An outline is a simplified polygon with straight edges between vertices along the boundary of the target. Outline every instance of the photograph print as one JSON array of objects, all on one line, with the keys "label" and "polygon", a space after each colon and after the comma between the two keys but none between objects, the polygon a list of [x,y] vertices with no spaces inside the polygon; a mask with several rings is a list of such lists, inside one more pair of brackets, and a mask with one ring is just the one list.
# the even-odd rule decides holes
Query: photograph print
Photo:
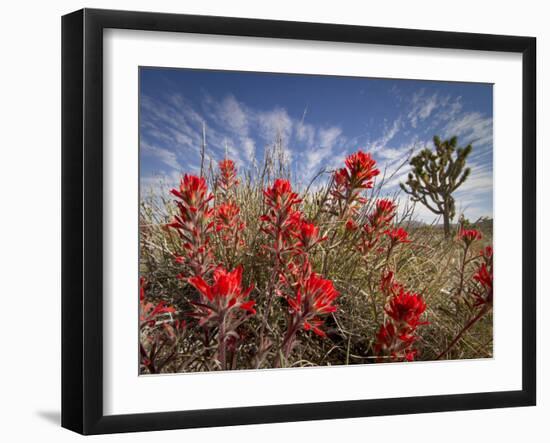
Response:
[{"label": "photograph print", "polygon": [[139,137],[140,187],[139,216],[139,375],[239,370],[427,362],[445,360],[493,358],[493,84],[476,83],[147,67],[139,67]]}]

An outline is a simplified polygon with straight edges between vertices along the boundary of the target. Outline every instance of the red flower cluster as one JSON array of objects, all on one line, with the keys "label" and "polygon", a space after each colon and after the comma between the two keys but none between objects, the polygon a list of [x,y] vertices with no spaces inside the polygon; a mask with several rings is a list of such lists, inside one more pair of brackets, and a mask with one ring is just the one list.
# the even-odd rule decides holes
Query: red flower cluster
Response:
[{"label": "red flower cluster", "polygon": [[394,271],[387,271],[382,274],[380,284],[380,288],[383,294],[388,298],[391,296],[395,296],[403,287],[400,283],[396,282],[394,278]]},{"label": "red flower cluster", "polygon": [[321,237],[319,233],[319,228],[312,223],[310,223],[302,219],[299,224],[298,228],[296,229],[294,234],[298,241],[296,245],[297,250],[303,253],[308,251],[316,245],[321,242],[328,238],[325,236]]},{"label": "red flower cluster", "polygon": [[483,261],[476,272],[473,277],[477,283],[478,281],[479,287],[474,290],[473,294],[476,300],[474,306],[481,306],[485,305],[492,306],[493,300],[493,251],[492,247],[488,246],[481,253]]},{"label": "red flower cluster", "polygon": [[392,200],[386,199],[377,200],[376,205],[374,209],[368,217],[369,223],[372,228],[387,226],[392,220],[395,216],[397,206]]},{"label": "red flower cluster", "polygon": [[239,183],[236,173],[235,165],[233,160],[225,159],[219,162],[219,174],[216,181],[217,188],[216,199],[215,217],[216,221],[216,232],[219,233],[221,240],[231,256],[227,261],[227,265],[231,266],[234,257],[238,249],[244,246],[244,240],[242,235],[245,225],[240,216],[240,209],[235,200],[234,195],[235,188]]},{"label": "red flower cluster", "polygon": [[[372,248],[380,236],[383,229],[388,226],[395,215],[396,205],[392,200],[386,199],[379,199],[371,213],[367,217],[367,222],[362,227],[367,241],[372,244]],[[351,219],[346,223],[346,228],[351,231],[354,231],[358,229],[356,222]]]},{"label": "red flower cluster", "polygon": [[383,293],[390,299],[385,309],[388,319],[381,327],[377,335],[377,341],[375,345],[375,352],[379,357],[379,361],[388,361],[383,358],[384,355],[391,361],[413,361],[418,351],[411,347],[417,339],[415,333],[418,326],[428,324],[419,319],[426,310],[426,305],[423,299],[420,295],[408,291],[400,284],[394,281],[394,273],[390,271],[383,275],[381,282],[381,288]]},{"label": "red flower cluster", "polygon": [[[392,200],[386,199],[379,199],[376,203],[375,207],[366,218],[366,223],[364,223],[360,231],[359,243],[356,247],[366,261],[368,255],[380,242],[382,234],[386,234],[390,241],[387,258],[397,243],[406,243],[410,242],[407,232],[402,227],[396,228],[390,228],[390,222],[394,219],[396,212],[396,205]],[[352,229],[356,225],[353,221]]]},{"label": "red flower cluster", "polygon": [[179,189],[172,189],[171,193],[182,200],[188,210],[194,213],[204,208],[206,204],[214,197],[208,193],[208,188],[204,178],[186,174],[181,180]]},{"label": "red flower cluster", "polygon": [[399,243],[408,243],[412,241],[408,238],[408,232],[401,227],[398,228],[395,228],[386,230],[385,233],[389,238],[391,243],[390,247],[392,247]]},{"label": "red flower cluster", "polygon": [[247,299],[254,286],[252,285],[244,291],[242,287],[242,266],[238,266],[235,270],[229,272],[219,266],[213,273],[214,284],[210,285],[201,277],[190,277],[189,282],[201,295],[201,302],[193,302],[195,309],[193,316],[199,319],[199,324],[205,326],[217,326],[218,332],[218,360],[222,369],[226,369],[226,353],[228,341],[231,342],[231,348],[236,349],[235,338],[239,336],[236,330],[248,315],[257,313],[254,308],[255,301]]},{"label": "red flower cluster", "polygon": [[264,191],[265,203],[268,208],[268,212],[259,218],[264,223],[261,229],[265,233],[272,239],[273,244],[268,247],[275,255],[280,266],[283,259],[282,254],[292,251],[292,241],[298,232],[302,217],[301,213],[295,208],[301,201],[293,191],[289,181],[282,179],[276,179],[273,185]]},{"label": "red flower cluster", "polygon": [[365,203],[366,200],[360,196],[361,192],[365,189],[373,188],[373,180],[380,172],[376,167],[376,163],[369,153],[365,153],[360,150],[348,156],[345,161],[346,167],[338,170],[333,174],[333,183],[331,191],[333,202],[336,207],[336,214],[341,218],[346,218],[357,211],[356,205]]},{"label": "red flower cluster", "polygon": [[479,240],[482,238],[482,234],[478,231],[475,229],[465,229],[461,228],[458,235],[459,239],[463,241],[466,246],[469,247],[474,240]]},{"label": "red flower cluster", "polygon": [[393,319],[396,324],[405,325],[409,328],[415,329],[419,325],[424,323],[420,322],[419,319],[426,309],[426,305],[421,296],[417,294],[405,291],[404,288],[400,288],[399,293],[390,300],[389,305],[385,310],[389,317]]},{"label": "red flower cluster", "polygon": [[[372,188],[379,171],[371,155],[360,150],[346,157],[345,167],[336,171],[329,189],[328,206],[320,209],[320,226],[306,218],[300,208],[301,199],[288,180],[278,178],[263,191],[264,213],[260,217],[263,242],[259,247],[268,259],[270,278],[259,293],[265,297],[259,309],[263,318],[259,319],[256,348],[244,346],[246,338],[254,334],[240,325],[256,314],[256,302],[250,297],[255,285],[243,288],[243,269],[242,264],[245,224],[239,203],[241,195],[234,161],[227,159],[220,161],[212,196],[204,178],[191,175],[184,175],[178,188],[170,191],[176,197],[177,214],[168,226],[176,231],[181,239],[184,252],[175,259],[184,266],[185,281],[196,290],[190,316],[197,319],[201,334],[200,343],[219,368],[235,368],[246,358],[245,353],[254,358],[254,367],[260,367],[269,355],[276,355],[275,367],[281,365],[290,355],[302,330],[325,338],[331,323],[326,318],[337,311],[336,301],[340,295],[333,282],[314,271],[314,264],[322,259],[322,269],[330,269],[332,258],[341,244],[355,246],[366,261],[372,250],[387,251],[386,260],[379,254],[372,270],[386,269],[380,282],[380,289],[385,297],[384,320],[378,332],[374,350],[381,360],[386,357],[393,361],[413,360],[416,355],[417,328],[425,323],[421,318],[427,308],[422,296],[409,291],[395,281],[389,258],[392,250],[397,244],[410,242],[407,231],[395,225],[396,203],[389,199],[380,199],[372,204],[372,211],[366,207],[366,190]],[[139,297],[143,301],[140,319],[144,328],[165,328],[165,317],[173,318],[174,308],[162,304],[145,304],[143,286]],[[289,308],[284,340],[271,340],[278,335],[271,330],[275,311],[271,301],[276,297]],[[164,335],[157,335],[156,342],[142,345],[144,364],[152,373],[160,368],[153,355],[159,340],[173,340],[176,335],[165,331]],[[487,288],[489,269],[487,261],[474,277],[480,288]],[[316,246],[327,240],[326,231],[332,235],[321,255]],[[281,346],[274,352],[269,351],[275,342]],[[481,296],[488,300],[488,289]],[[345,223],[346,230],[342,234],[341,226]],[[178,341],[181,350],[185,341]],[[220,256],[214,262],[214,252]],[[492,264],[490,273],[492,289]],[[217,339],[217,348],[212,344]]]},{"label": "red flower cluster", "polygon": [[226,203],[223,203],[216,207],[216,231],[228,230],[236,226],[241,229],[244,229],[244,224],[237,219],[240,213],[240,208],[233,202],[230,201]]},{"label": "red flower cluster", "polygon": [[265,190],[264,189],[265,203],[273,209],[280,209],[284,211],[288,211],[295,205],[302,201],[298,198],[298,194],[293,192],[292,187],[289,181],[285,179],[276,179],[271,187]]},{"label": "red flower cluster", "polygon": [[373,184],[373,178],[381,172],[376,167],[376,163],[369,153],[365,153],[360,150],[355,153],[347,157],[345,161],[346,167],[340,170],[342,175],[345,177],[350,186],[356,187],[360,187],[364,189],[371,188]]},{"label": "red flower cluster", "polygon": [[243,246],[244,242],[240,235],[245,227],[245,223],[240,218],[240,209],[236,204],[231,201],[228,201],[216,207],[216,232],[221,233],[222,239],[226,245],[234,244],[234,246]]},{"label": "red flower cluster", "polygon": [[298,331],[302,326],[306,331],[311,329],[313,332],[322,337],[326,336],[325,332],[319,329],[323,322],[318,316],[325,315],[336,311],[337,309],[333,302],[339,296],[339,292],[335,289],[332,281],[325,279],[312,272],[308,279],[297,289],[295,297],[287,297],[287,301],[291,309],[291,314],[294,318],[294,322],[297,326]]},{"label": "red flower cluster", "polygon": [[205,276],[213,267],[211,252],[209,248],[210,235],[214,225],[213,216],[213,209],[209,207],[209,203],[213,196],[209,192],[204,178],[185,174],[181,181],[179,189],[172,189],[171,193],[179,198],[176,202],[179,212],[168,226],[175,229],[183,242],[183,247],[186,251],[185,255],[176,257],[177,262],[185,265],[190,275]]},{"label": "red flower cluster", "polygon": [[220,172],[216,182],[217,187],[224,198],[227,198],[229,194],[239,183],[236,172],[235,163],[231,160],[225,159],[219,162],[219,168]]},{"label": "red flower cluster", "polygon": [[240,309],[252,314],[256,313],[254,307],[256,301],[250,300],[246,300],[254,286],[252,285],[246,290],[242,290],[242,266],[238,266],[237,268],[230,272],[220,267],[215,269],[213,275],[214,284],[210,285],[201,277],[192,277],[188,279],[189,283],[197,289],[201,295],[201,301],[194,303],[197,308],[196,316],[200,319],[200,325],[210,321],[216,321],[227,320],[234,310]]},{"label": "red flower cluster", "polygon": [[314,247],[327,238],[321,235],[319,227],[305,219],[297,207],[301,201],[287,180],[277,179],[271,187],[264,191],[265,203],[269,210],[260,218],[264,223],[262,230],[271,239],[271,244],[264,246],[275,258],[274,280],[272,285],[274,293],[285,298],[290,307],[287,328],[282,347],[285,358],[289,356],[295,343],[296,334],[301,330],[312,331],[323,338],[325,334],[320,327],[324,321],[318,317],[335,311],[332,301],[339,295],[331,281],[323,279],[311,271],[310,254]]}]

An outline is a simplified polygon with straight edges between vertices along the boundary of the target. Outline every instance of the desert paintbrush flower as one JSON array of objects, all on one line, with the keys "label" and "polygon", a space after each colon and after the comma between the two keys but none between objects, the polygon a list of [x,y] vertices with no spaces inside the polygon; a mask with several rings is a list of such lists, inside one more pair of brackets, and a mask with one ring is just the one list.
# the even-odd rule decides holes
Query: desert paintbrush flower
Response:
[{"label": "desert paintbrush flower", "polygon": [[360,195],[363,190],[372,188],[374,182],[373,180],[380,172],[376,167],[376,163],[369,153],[360,150],[348,156],[345,161],[346,167],[336,170],[333,175],[333,182],[331,190],[335,214],[339,217],[344,219],[354,215],[357,211],[357,204],[362,204],[367,201]]},{"label": "desert paintbrush flower", "polygon": [[[254,306],[256,301],[247,299],[254,287],[253,285],[243,290],[242,285],[242,265],[237,268],[229,272],[219,266],[213,273],[213,284],[209,285],[203,278],[198,276],[189,278],[189,283],[197,289],[201,296],[201,300],[193,303],[196,310],[193,315],[199,319],[199,324],[205,327],[217,326],[218,346],[217,356],[222,370],[226,369],[226,349],[228,337],[238,338],[237,328],[251,315],[256,313]],[[236,348],[234,341],[231,347]]]},{"label": "desert paintbrush flower", "polygon": [[302,329],[306,331],[310,330],[320,337],[326,337],[325,331],[321,328],[323,321],[321,317],[331,313],[336,312],[337,308],[334,302],[340,294],[335,288],[331,280],[325,279],[315,273],[311,273],[307,279],[299,284],[296,289],[295,295],[286,297],[289,307],[289,322],[285,336],[281,348],[286,359],[291,353],[295,343],[297,333]]},{"label": "desert paintbrush flower", "polygon": [[426,304],[421,295],[405,290],[404,286],[394,281],[394,273],[390,271],[383,274],[380,285],[383,293],[390,298],[385,308],[385,312],[388,318],[381,326],[377,335],[377,340],[374,349],[380,361],[412,361],[419,351],[411,347],[418,338],[416,334],[418,326],[428,324],[420,319],[426,309]]},{"label": "desert paintbrush flower", "polygon": [[218,176],[216,182],[217,187],[224,199],[227,199],[229,195],[239,183],[236,172],[235,163],[229,159],[225,159],[220,161],[218,165],[220,171]]},{"label": "desert paintbrush flower", "polygon": [[399,243],[407,243],[411,242],[411,241],[408,236],[408,232],[404,229],[401,227],[397,228],[395,228],[386,230],[385,233],[388,237],[390,239],[391,247],[392,247]]},{"label": "desert paintbrush flower", "polygon": [[466,246],[470,246],[475,240],[480,240],[482,237],[482,235],[478,230],[474,229],[465,229],[461,228],[458,235],[459,239],[463,241],[464,242]]},{"label": "desert paintbrush flower", "polygon": [[213,196],[209,192],[204,178],[186,174],[181,180],[179,189],[172,189],[171,193],[179,199],[175,201],[179,212],[168,226],[176,230],[181,239],[184,252],[183,256],[176,256],[176,262],[183,264],[186,268],[185,272],[189,275],[198,276],[203,276],[210,272],[213,267],[211,250],[209,246],[210,236],[214,226],[213,209],[208,205]]}]

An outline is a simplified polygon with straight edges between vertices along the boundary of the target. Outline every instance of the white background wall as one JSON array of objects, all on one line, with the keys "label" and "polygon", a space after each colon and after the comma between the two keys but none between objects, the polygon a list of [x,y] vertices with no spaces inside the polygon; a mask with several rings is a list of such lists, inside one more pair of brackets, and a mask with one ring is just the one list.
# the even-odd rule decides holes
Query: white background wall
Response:
[{"label": "white background wall", "polygon": [[[372,3],[343,0],[336,2],[281,0],[267,2],[238,0],[206,0],[190,2],[127,0],[97,1],[57,1],[46,2],[3,2],[0,32],[0,135],[0,270],[0,331],[0,435],[3,441],[72,441],[84,438],[59,427],[60,401],[60,16],[82,7],[143,10],[383,26],[537,36],[538,40],[539,225],[549,224],[550,203],[539,197],[550,193],[548,178],[542,178],[542,169],[550,173],[549,155],[543,156],[544,123],[550,120],[550,93],[543,88],[542,79],[550,74],[550,31],[545,2],[535,0],[488,2],[464,0],[460,2],[396,0]],[[546,441],[550,432],[546,426],[550,412],[550,385],[548,381],[550,325],[542,321],[550,304],[545,297],[550,281],[539,277],[539,369],[538,407],[528,408],[357,419],[121,435],[96,437],[93,441],[158,441],[162,439],[194,441],[344,441],[356,438],[360,441],[454,442],[490,440],[495,441]],[[539,276],[550,263],[549,251],[541,252],[548,245],[549,236],[539,229]],[[338,389],[338,380],[327,380],[327,389]]]}]

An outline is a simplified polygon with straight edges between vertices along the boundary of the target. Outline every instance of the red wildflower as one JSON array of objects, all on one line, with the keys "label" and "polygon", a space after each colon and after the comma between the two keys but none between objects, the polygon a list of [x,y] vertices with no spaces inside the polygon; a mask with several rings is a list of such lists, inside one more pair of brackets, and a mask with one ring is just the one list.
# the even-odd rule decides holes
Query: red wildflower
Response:
[{"label": "red wildflower", "polygon": [[225,159],[219,162],[219,166],[220,174],[216,181],[217,186],[221,193],[226,197],[229,191],[239,184],[236,171],[235,164],[231,159]]},{"label": "red wildflower", "polygon": [[340,168],[334,172],[333,177],[336,187],[341,188],[345,188],[348,186],[349,180],[349,176],[348,171],[344,168]]},{"label": "red wildflower", "polygon": [[480,253],[484,258],[487,261],[492,260],[493,254],[493,250],[492,246],[486,246],[484,250]]},{"label": "red wildflower", "polygon": [[332,281],[330,280],[324,279],[314,273],[313,273],[306,282],[305,286],[303,289],[304,293],[303,296],[304,303],[307,311],[311,302],[312,304],[311,309],[318,315],[326,314],[337,311],[337,309],[333,302],[339,296],[339,292],[335,289]]},{"label": "red wildflower", "polygon": [[277,178],[271,188],[264,190],[265,202],[269,208],[266,214],[262,215],[259,219],[265,223],[261,229],[272,238],[273,244],[270,248],[277,257],[277,261],[281,259],[281,253],[291,249],[289,244],[292,238],[295,238],[299,230],[302,214],[293,207],[301,202],[297,194],[293,192],[290,183],[286,180]]},{"label": "red wildflower", "polygon": [[381,326],[377,335],[377,341],[375,347],[375,351],[378,355],[383,350],[388,349],[392,344],[396,335],[394,326],[392,322],[387,322]]},{"label": "red wildflower", "polygon": [[480,267],[476,273],[473,278],[480,283],[487,289],[491,289],[492,291],[493,282],[493,278],[492,273],[489,272],[486,264],[482,263]]},{"label": "red wildflower", "polygon": [[380,171],[375,167],[376,163],[369,154],[360,150],[348,156],[345,161],[346,167],[336,170],[333,175],[333,182],[331,190],[333,208],[333,212],[341,218],[347,217],[354,214],[358,211],[358,205],[366,202],[366,199],[360,196],[362,190],[373,187],[373,178],[378,175]]},{"label": "red wildflower", "polygon": [[391,246],[395,245],[399,243],[408,243],[412,241],[408,238],[408,232],[401,227],[398,228],[396,228],[390,229],[385,231],[385,234],[390,238]]},{"label": "red wildflower", "polygon": [[267,205],[275,209],[287,209],[296,204],[301,202],[297,194],[293,192],[292,187],[289,181],[284,179],[276,179],[271,187],[265,190],[264,189],[265,201]]},{"label": "red wildflower", "polygon": [[326,240],[328,237],[319,237],[319,228],[312,223],[308,223],[308,222],[304,220],[300,220],[298,228],[296,231],[295,236],[299,241],[296,247],[304,251],[307,251],[320,242]]},{"label": "red wildflower", "polygon": [[[224,229],[228,229],[236,227],[239,222],[238,217],[240,213],[240,208],[231,201],[222,204],[216,207],[216,232]],[[242,225],[241,229],[245,227]]]},{"label": "red wildflower", "polygon": [[386,199],[381,199],[376,201],[376,206],[372,213],[368,217],[371,227],[376,227],[381,228],[386,225],[392,220],[395,215],[396,205],[392,200]]},{"label": "red wildflower", "polygon": [[207,284],[203,278],[198,276],[189,278],[189,283],[197,289],[202,296],[201,303],[195,303],[198,309],[197,315],[200,319],[201,324],[213,319],[220,319],[236,309],[240,309],[250,313],[255,314],[254,301],[246,300],[254,286],[252,285],[247,289],[243,291],[242,286],[242,266],[238,266],[237,268],[230,272],[220,267],[215,270],[213,276],[214,283],[211,285]]},{"label": "red wildflower", "polygon": [[[412,348],[412,344],[416,341],[416,337],[412,335],[408,335],[400,334],[391,321],[386,321],[380,328],[377,334],[374,349],[375,353],[379,356],[379,361],[413,361],[418,352],[417,350]],[[385,359],[381,356],[387,356],[389,359]]]},{"label": "red wildflower", "polygon": [[385,309],[388,318],[380,328],[377,336],[377,340],[374,349],[380,361],[384,361],[383,356],[389,357],[390,361],[412,361],[417,354],[417,350],[410,347],[417,339],[416,332],[417,327],[428,323],[420,320],[421,315],[426,311],[426,304],[420,295],[406,291],[403,285],[395,282],[393,271],[388,271],[382,275],[380,286],[383,294],[387,297],[391,297]]},{"label": "red wildflower", "polygon": [[426,304],[421,296],[417,294],[405,291],[404,287],[401,287],[398,294],[391,299],[388,306],[384,311],[399,325],[405,324],[414,329],[419,325],[424,324],[423,322],[420,322],[420,317],[424,312],[426,308]]},{"label": "red wildflower", "polygon": [[311,330],[317,335],[323,338],[326,337],[326,333],[319,327],[323,324],[323,321],[318,319],[312,319],[308,321],[304,321],[304,325],[303,326],[305,331],[307,331]]},{"label": "red wildflower", "polygon": [[472,242],[476,240],[480,240],[482,238],[482,234],[478,231],[475,229],[465,229],[461,228],[458,235],[460,239],[464,242],[466,246],[469,246]]},{"label": "red wildflower", "polygon": [[151,322],[155,322],[157,317],[162,314],[175,312],[175,308],[168,306],[163,302],[159,302],[156,306],[152,303],[143,303],[141,307],[140,314],[140,321],[143,323],[147,323],[151,325]]},{"label": "red wildflower", "polygon": [[396,295],[399,291],[403,289],[403,286],[395,281],[394,277],[394,273],[392,271],[388,271],[383,273],[380,283],[380,288],[383,294],[387,297],[394,295]]},{"label": "red wildflower", "polygon": [[352,154],[346,158],[345,162],[347,169],[349,181],[357,187],[366,188],[371,188],[373,184],[372,179],[381,172],[375,167],[376,163],[369,153],[365,153],[360,150],[353,154]]},{"label": "red wildflower", "polygon": [[241,221],[240,214],[240,209],[236,204],[231,201],[228,201],[216,207],[216,232],[221,232],[223,241],[227,243],[232,243],[236,246],[242,246],[244,242],[241,236],[241,231],[243,231],[245,227],[245,223]]},{"label": "red wildflower", "polygon": [[[292,314],[297,318],[296,324],[300,324],[305,326],[305,322],[309,322],[321,315],[325,315],[336,311],[337,309],[334,303],[335,299],[339,296],[339,292],[335,289],[332,281],[325,279],[314,273],[310,273],[312,274],[297,288],[295,297],[287,297],[287,301],[292,310]],[[315,323],[315,327],[319,328],[323,321]],[[320,336],[319,332],[314,330]]]},{"label": "red wildflower", "polygon": [[196,212],[197,209],[204,207],[209,200],[214,197],[211,195],[207,197],[208,190],[205,179],[203,177],[199,177],[192,175],[185,174],[180,183],[179,189],[172,189],[170,192],[185,202],[187,208],[192,212]]},{"label": "red wildflower", "polygon": [[475,306],[490,305],[493,303],[493,258],[492,254],[493,250],[489,245],[486,249],[486,255],[483,256],[485,261],[479,267],[477,271],[474,275],[474,280],[478,282],[480,286],[480,289],[475,289],[473,293],[476,300]]},{"label": "red wildflower", "polygon": [[177,262],[185,265],[191,275],[201,276],[209,272],[212,267],[212,254],[209,247],[210,235],[214,225],[213,216],[213,211],[208,204],[213,197],[208,191],[205,178],[185,174],[181,181],[179,189],[172,189],[171,193],[180,199],[176,201],[178,212],[173,221],[168,226],[176,230],[182,241],[182,246],[185,250],[186,254],[180,257],[176,257]]},{"label": "red wildflower", "polygon": [[355,231],[358,229],[358,225],[357,224],[353,219],[349,219],[345,224],[346,230],[351,231]]},{"label": "red wildflower", "polygon": [[225,159],[219,162],[219,174],[216,180],[216,206],[215,210],[216,228],[216,232],[221,233],[220,239],[228,246],[233,245],[228,250],[227,264],[230,265],[232,261],[231,255],[235,255],[238,248],[243,246],[244,242],[241,232],[246,227],[240,216],[240,207],[235,203],[232,192],[239,183],[234,162],[228,159]]},{"label": "red wildflower", "polygon": [[[360,234],[360,242],[356,247],[363,257],[364,260],[367,260],[368,253],[377,245],[383,232],[383,229],[387,227],[395,215],[396,204],[392,200],[386,199],[381,199],[376,202],[375,207],[367,217],[367,222],[362,227]],[[395,246],[393,243],[391,247]]]}]

